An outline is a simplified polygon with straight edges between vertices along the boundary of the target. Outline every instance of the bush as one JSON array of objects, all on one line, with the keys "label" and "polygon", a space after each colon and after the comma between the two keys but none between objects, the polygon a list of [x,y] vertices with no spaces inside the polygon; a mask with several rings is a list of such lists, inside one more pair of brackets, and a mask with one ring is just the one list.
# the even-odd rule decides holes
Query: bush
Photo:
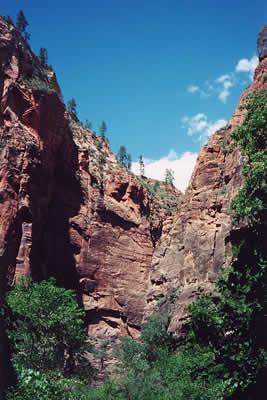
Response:
[{"label": "bush", "polygon": [[246,226],[233,233],[231,237],[233,246],[232,261],[230,267],[217,280],[217,295],[212,294],[203,296],[189,307],[190,317],[186,325],[189,344],[193,347],[197,344],[207,346],[214,358],[214,363],[206,367],[206,373],[223,381],[225,391],[229,382],[234,392],[231,399],[255,399],[260,398],[266,383],[264,378],[267,367],[266,337],[264,333],[266,330],[265,313],[266,315],[265,297],[267,290],[267,271],[265,238],[266,238],[266,168],[267,161],[266,148],[266,133],[267,119],[266,92],[250,94],[245,100],[243,107],[247,109],[247,114],[243,124],[231,135],[235,146],[239,145],[245,160],[242,172],[246,179],[238,195],[233,201],[231,206],[236,222],[245,218]]},{"label": "bush", "polygon": [[56,399],[67,400],[68,398],[68,393],[64,389],[63,383],[60,378],[63,377],[53,371],[44,373],[34,370],[21,368],[18,376],[17,383],[16,387],[9,391],[6,397],[7,400],[30,400],[34,399],[49,400],[58,400]]},{"label": "bush", "polygon": [[115,380],[115,387],[117,391],[115,399],[132,400],[182,400],[186,399],[191,400],[224,400],[223,393],[231,393],[229,382],[206,372],[210,367],[220,369],[220,365],[216,367],[214,364],[214,355],[210,349],[206,347],[196,345],[192,348],[179,348],[179,354],[175,348],[175,342],[171,335],[167,333],[167,326],[160,316],[154,316],[147,321],[141,334],[141,342],[130,338],[122,338],[119,350],[116,354],[120,362],[117,380]]},{"label": "bush", "polygon": [[85,372],[89,378],[92,374],[92,369],[85,357],[85,352],[90,350],[87,340],[86,331],[82,319],[85,313],[78,307],[73,291],[55,286],[55,281],[52,277],[49,281],[34,282],[30,279],[22,278],[16,286],[7,295],[7,302],[12,311],[12,315],[8,322],[7,330],[8,336],[13,346],[12,362],[19,375],[23,370],[44,371],[56,370],[65,375],[70,375],[77,374],[80,376]]}]

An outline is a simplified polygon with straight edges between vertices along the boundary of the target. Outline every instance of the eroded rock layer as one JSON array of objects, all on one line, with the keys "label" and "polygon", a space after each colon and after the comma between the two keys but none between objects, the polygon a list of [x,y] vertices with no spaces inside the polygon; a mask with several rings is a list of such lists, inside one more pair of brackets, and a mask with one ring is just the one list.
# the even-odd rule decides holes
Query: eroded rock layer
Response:
[{"label": "eroded rock layer", "polygon": [[[169,329],[179,334],[184,307],[199,293],[210,290],[221,267],[224,263],[229,233],[235,229],[228,211],[232,199],[237,194],[242,183],[241,167],[243,160],[237,148],[231,155],[226,152],[231,132],[242,123],[244,112],[238,107],[225,128],[215,133],[201,150],[187,192],[183,195],[172,187],[142,177],[138,178],[119,165],[109,147],[107,140],[84,128],[75,115],[66,110],[55,75],[51,68],[42,66],[13,25],[0,16],[0,277],[0,294],[7,284],[13,284],[20,275],[27,275],[40,280],[54,275],[60,284],[77,290],[79,300],[86,311],[90,334],[100,337],[115,335],[138,335],[143,319],[157,308],[158,299],[166,297],[173,302],[173,315]],[[267,62],[265,55],[265,27],[258,39],[260,62],[255,71],[253,84],[242,94],[239,104],[248,93],[266,88]]]},{"label": "eroded rock layer", "polygon": [[[230,142],[230,134],[242,123],[246,110],[239,110],[244,97],[256,90],[267,90],[267,57],[261,58],[260,62],[255,71],[253,82],[241,96],[236,110],[226,127],[213,134],[200,152],[188,187],[184,196],[181,197],[177,213],[169,233],[162,236],[160,242],[153,255],[149,288],[148,293],[146,315],[150,315],[158,306],[158,299],[164,305],[164,299],[172,298],[172,317],[169,329],[179,335],[182,324],[184,309],[197,295],[211,290],[214,286],[215,279],[226,260],[226,255],[230,247],[228,240],[230,233],[239,227],[233,225],[229,210],[232,199],[236,196],[242,184],[242,157],[239,150],[235,149],[231,154],[227,154],[227,149]],[[259,54],[264,54],[259,48]]]},{"label": "eroded rock layer", "polygon": [[149,190],[154,193],[154,186],[145,185],[132,174],[118,164],[105,139],[84,128],[75,115],[66,111],[55,75],[51,68],[42,66],[20,34],[5,18],[0,18],[0,225],[0,271],[1,293],[7,283],[13,284],[20,275],[27,275],[39,280],[55,276],[59,285],[76,289],[87,314],[89,333],[99,336],[116,335],[136,335],[140,327],[146,303],[146,295],[153,249],[162,232],[162,222],[166,215],[171,216],[181,193],[170,187],[158,191],[164,195],[162,208],[152,200]]}]

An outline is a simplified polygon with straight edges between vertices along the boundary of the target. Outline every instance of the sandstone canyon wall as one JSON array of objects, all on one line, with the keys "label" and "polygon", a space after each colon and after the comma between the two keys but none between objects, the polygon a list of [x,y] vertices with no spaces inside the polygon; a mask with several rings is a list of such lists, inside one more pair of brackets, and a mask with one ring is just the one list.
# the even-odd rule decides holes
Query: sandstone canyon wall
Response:
[{"label": "sandstone canyon wall", "polygon": [[[168,295],[175,292],[176,296],[171,305],[172,316],[169,327],[169,331],[179,334],[183,323],[184,308],[189,304],[200,294],[212,290],[219,271],[226,261],[226,256],[231,245],[230,240],[232,234],[241,227],[234,225],[229,210],[232,199],[237,195],[242,183],[242,155],[237,147],[230,155],[227,150],[231,141],[230,135],[242,122],[245,116],[246,110],[240,110],[243,99],[249,94],[255,91],[267,89],[267,60],[266,43],[267,25],[258,36],[259,64],[255,70],[253,82],[242,94],[236,109],[226,127],[214,133],[200,152],[188,187],[184,196],[180,197],[179,209],[168,235],[162,235],[161,239],[153,254],[150,279],[147,300],[146,316],[151,314],[156,309],[161,308],[157,306],[158,299],[168,299]],[[162,301],[162,312],[168,305]]]},{"label": "sandstone canyon wall", "polygon": [[151,260],[155,245],[161,234],[163,220],[172,214],[181,193],[172,187],[164,187],[163,194],[153,201],[149,193],[153,183],[138,179],[131,173],[120,166],[105,140],[84,128],[75,115],[66,111],[54,72],[48,67],[43,67],[15,27],[4,18],[0,18],[0,206],[0,275],[1,293],[7,284],[12,285],[19,276],[26,275],[38,280],[54,276],[59,284],[77,290],[78,296],[86,311],[90,334],[100,336],[113,334],[120,335],[137,335],[144,313]]},{"label": "sandstone canyon wall", "polygon": [[[138,335],[142,321],[157,308],[157,299],[177,289],[170,329],[178,334],[184,306],[199,292],[213,288],[215,278],[224,262],[228,235],[235,228],[227,211],[242,182],[241,173],[241,158],[238,149],[228,156],[225,149],[230,134],[242,121],[244,113],[237,109],[226,127],[213,135],[201,150],[188,189],[184,195],[173,188],[160,184],[155,195],[153,182],[144,178],[140,179],[119,165],[107,142],[82,126],[75,115],[66,110],[54,72],[49,68],[43,67],[13,25],[0,17],[0,244],[0,284],[2,293],[7,284],[12,284],[22,274],[38,279],[45,279],[55,275],[58,284],[76,289],[80,301],[86,310],[90,333],[99,337],[114,335]],[[266,70],[267,58],[263,56],[255,72],[253,83],[240,98],[255,90],[266,88]]]}]

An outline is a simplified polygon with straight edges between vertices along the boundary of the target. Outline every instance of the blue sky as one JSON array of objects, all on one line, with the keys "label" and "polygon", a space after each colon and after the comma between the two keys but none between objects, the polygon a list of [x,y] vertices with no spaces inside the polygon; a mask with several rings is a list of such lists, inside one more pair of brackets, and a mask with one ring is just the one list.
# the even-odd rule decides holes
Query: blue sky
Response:
[{"label": "blue sky", "polygon": [[241,0],[217,2],[209,0],[138,0],[66,1],[49,0],[41,3],[30,0],[14,0],[1,6],[0,14],[10,15],[15,22],[18,11],[22,9],[29,23],[28,30],[31,34],[30,45],[37,54],[41,46],[48,49],[48,61],[54,68],[66,102],[72,97],[76,99],[78,116],[82,121],[91,120],[96,132],[104,119],[108,126],[107,135],[110,141],[112,151],[116,153],[120,145],[125,145],[135,162],[140,153],[146,158],[146,174],[156,178],[162,178],[166,167],[174,169],[177,186],[184,190],[200,148],[210,134],[224,124],[231,117],[240,95],[250,82],[257,60],[256,38],[258,33],[266,23],[267,10],[266,1],[261,0],[247,1]]}]

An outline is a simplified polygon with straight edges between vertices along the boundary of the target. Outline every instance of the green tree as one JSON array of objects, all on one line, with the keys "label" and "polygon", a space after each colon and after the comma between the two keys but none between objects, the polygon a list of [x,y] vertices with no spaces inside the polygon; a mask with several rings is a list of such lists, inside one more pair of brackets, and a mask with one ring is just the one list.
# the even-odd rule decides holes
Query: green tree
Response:
[{"label": "green tree", "polygon": [[126,153],[128,152],[127,151],[125,146],[120,146],[119,150],[117,154],[117,159],[123,167],[128,168],[132,167],[131,166],[131,155]]},{"label": "green tree", "polygon": [[100,134],[103,139],[105,138],[105,135],[107,130],[107,126],[105,122],[106,121],[102,121],[100,128]]},{"label": "green tree", "polygon": [[30,39],[31,35],[26,31],[26,27],[29,25],[24,14],[22,10],[21,9],[17,15],[16,26],[18,30],[19,30],[21,34],[24,34],[24,38],[27,43]]},{"label": "green tree", "polygon": [[166,169],[165,172],[165,184],[169,184],[173,185],[174,179],[174,174],[173,170],[169,169]]},{"label": "green tree", "polygon": [[92,130],[92,122],[87,119],[86,120],[84,126],[84,127],[90,131]]},{"label": "green tree", "polygon": [[143,351],[145,355],[146,360],[151,364],[153,361],[157,360],[159,356],[158,352],[159,348],[164,348],[168,350],[168,351],[173,348],[175,344],[175,340],[172,335],[167,332],[168,324],[168,318],[165,318],[161,315],[154,315],[149,318],[146,322],[141,333],[141,339],[143,343]]},{"label": "green tree", "polygon": [[127,154],[126,147],[124,146],[120,146],[120,147],[117,154],[117,158],[119,162],[123,165],[125,165],[127,161]]},{"label": "green tree", "polygon": [[142,155],[141,154],[138,158],[139,162],[139,166],[140,176],[144,176],[145,175],[144,160]]},{"label": "green tree", "polygon": [[27,43],[30,39],[31,37],[31,34],[27,32],[24,33],[24,38]]},{"label": "green tree", "polygon": [[77,111],[76,106],[77,108],[76,102],[74,98],[70,99],[72,100],[69,100],[67,105],[68,111],[72,113],[76,116],[77,116]]},{"label": "green tree", "polygon": [[87,368],[87,372],[91,372],[90,366],[84,356],[86,351],[90,350],[83,321],[84,313],[78,306],[73,291],[55,286],[55,280],[51,278],[50,281],[34,282],[30,279],[22,278],[16,285],[7,295],[7,302],[13,313],[13,316],[7,327],[8,335],[13,345],[13,354],[12,359],[15,369],[19,372],[25,369],[32,369],[36,371],[42,371],[57,370],[66,375],[82,374],[81,368],[84,363]]},{"label": "green tree", "polygon": [[132,159],[131,154],[128,153],[127,156],[127,169],[130,170],[131,168],[132,163]]},{"label": "green tree", "polygon": [[67,382],[64,379],[62,375],[57,372],[45,372],[37,371],[32,369],[28,369],[22,368],[19,374],[18,374],[16,386],[12,387],[9,391],[6,396],[6,400],[31,400],[37,398],[44,400],[55,400],[59,399],[64,400],[69,400],[68,392],[64,389],[64,385],[66,386]]},{"label": "green tree", "polygon": [[26,29],[27,26],[29,25],[26,19],[22,10],[21,9],[17,15],[16,26],[20,33],[24,33]]},{"label": "green tree", "polygon": [[39,53],[39,59],[42,66],[46,66],[47,65],[48,57],[48,53],[46,48],[40,48]]},{"label": "green tree", "polygon": [[155,315],[148,319],[141,333],[141,337],[139,341],[126,337],[120,339],[120,344],[115,347],[115,355],[118,360],[118,378],[116,382],[117,393],[114,393],[113,398],[124,400],[182,400],[186,399],[197,400],[223,400],[222,393],[226,385],[221,381],[210,378],[204,373],[199,373],[205,368],[210,365],[213,355],[211,352],[196,346],[193,350],[189,350],[176,352],[178,342],[168,331],[168,320],[161,315]]}]

